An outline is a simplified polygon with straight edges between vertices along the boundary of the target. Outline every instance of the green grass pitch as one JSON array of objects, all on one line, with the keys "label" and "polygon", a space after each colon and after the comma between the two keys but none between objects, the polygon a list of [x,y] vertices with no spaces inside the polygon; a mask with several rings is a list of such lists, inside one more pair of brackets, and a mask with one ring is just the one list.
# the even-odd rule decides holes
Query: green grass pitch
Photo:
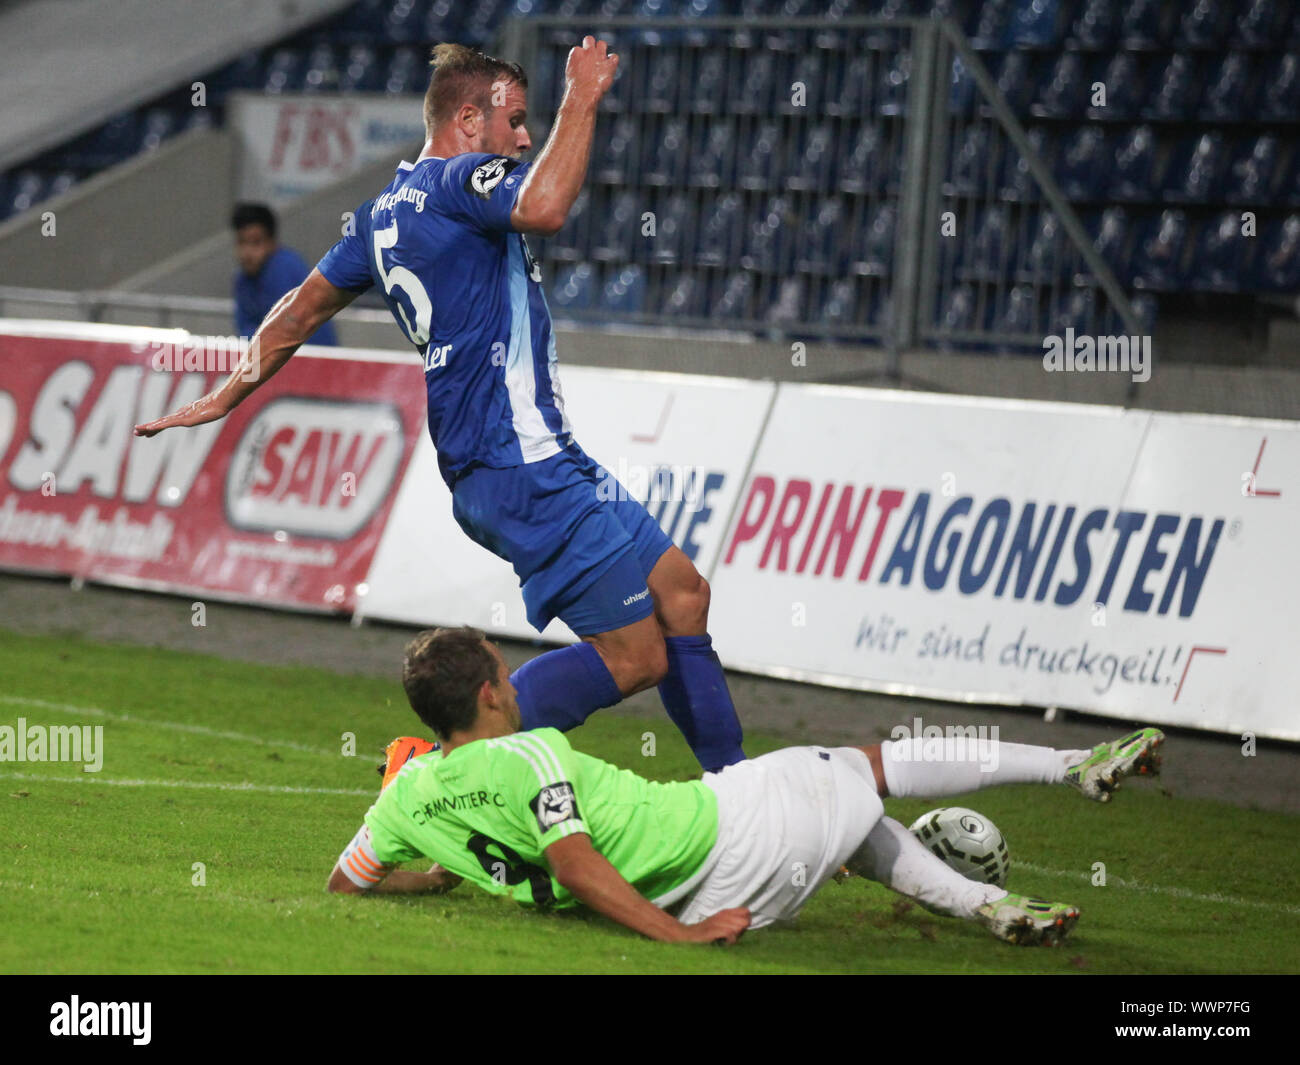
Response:
[{"label": "green grass pitch", "polygon": [[[1109,805],[1090,804],[1068,788],[1011,786],[941,801],[886,801],[888,812],[906,824],[933,804],[969,805],[993,817],[1008,838],[1013,860],[1012,889],[1080,905],[1083,916],[1069,944],[1057,950],[1010,947],[973,925],[930,915],[879,886],[858,880],[826,886],[794,925],[749,933],[731,950],[656,944],[589,913],[538,914],[464,886],[444,897],[333,898],[324,891],[326,875],[377,791],[379,751],[392,736],[419,730],[396,680],[238,663],[216,658],[0,631],[0,725],[103,724],[104,768],[94,775],[75,764],[0,762],[0,971],[30,973],[448,973],[551,972],[643,973],[934,972],[1027,973],[1294,972],[1300,969],[1294,857],[1300,818],[1170,797],[1149,782],[1130,782]],[[633,719],[600,714],[570,737],[577,748],[658,779],[684,779],[696,772],[690,753],[666,717]],[[782,745],[772,736],[752,735],[746,744],[752,756]],[[1092,884],[1096,862],[1105,864],[1106,885]],[[355,735],[355,756],[344,756],[345,732]],[[654,733],[655,755],[645,756],[647,732]],[[1166,758],[1177,758],[1177,739],[1166,745]]]}]

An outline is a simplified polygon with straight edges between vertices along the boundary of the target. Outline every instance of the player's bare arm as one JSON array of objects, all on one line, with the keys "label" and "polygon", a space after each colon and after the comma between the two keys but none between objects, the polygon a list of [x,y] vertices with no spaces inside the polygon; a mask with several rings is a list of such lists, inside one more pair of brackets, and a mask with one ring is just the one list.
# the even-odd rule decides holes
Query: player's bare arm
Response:
[{"label": "player's bare arm", "polygon": [[364,895],[375,894],[442,894],[450,891],[462,882],[462,878],[436,864],[426,872],[411,870],[394,870],[387,872],[372,888],[364,889],[353,882],[344,872],[340,863],[335,864],[327,885],[331,893]]},{"label": "player's bare arm", "polygon": [[587,170],[599,102],[613,82],[619,61],[617,54],[607,53],[607,44],[588,35],[580,46],[571,49],[566,66],[566,87],[550,136],[523,184],[511,214],[511,224],[519,232],[552,235],[562,228],[583,184]]},{"label": "player's bare arm", "polygon": [[315,269],[301,285],[287,293],[277,302],[260,326],[239,364],[218,388],[167,416],[134,427],[135,436],[150,437],[167,428],[199,425],[222,418],[280,369],[306,340],[324,323],[353,301],[358,293],[336,288]]},{"label": "player's bare arm", "polygon": [[750,923],[750,912],[743,908],[724,910],[695,925],[686,925],[657,907],[638,893],[608,860],[594,848],[588,835],[576,833],[549,845],[544,853],[555,879],[585,905],[607,917],[650,938],[663,942],[723,943],[730,945],[735,943]]}]

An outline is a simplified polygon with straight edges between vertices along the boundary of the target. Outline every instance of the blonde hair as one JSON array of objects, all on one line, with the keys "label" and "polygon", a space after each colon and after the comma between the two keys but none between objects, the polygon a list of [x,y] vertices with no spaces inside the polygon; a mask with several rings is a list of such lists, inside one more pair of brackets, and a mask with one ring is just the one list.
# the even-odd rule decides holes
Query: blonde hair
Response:
[{"label": "blonde hair", "polygon": [[493,109],[492,99],[493,87],[499,83],[516,83],[522,88],[527,88],[527,77],[519,64],[498,59],[464,45],[453,43],[439,43],[432,48],[430,64],[433,70],[424,102],[424,120],[427,132],[432,135],[438,126],[453,119],[460,107],[469,102],[488,116]]}]

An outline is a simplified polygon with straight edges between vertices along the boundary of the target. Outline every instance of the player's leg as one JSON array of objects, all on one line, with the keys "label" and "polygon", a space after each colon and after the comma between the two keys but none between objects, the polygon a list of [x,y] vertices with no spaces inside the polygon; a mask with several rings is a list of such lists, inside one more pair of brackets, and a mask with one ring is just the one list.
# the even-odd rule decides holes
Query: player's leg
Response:
[{"label": "player's leg", "polygon": [[1155,753],[1165,737],[1158,729],[1146,728],[1088,750],[1065,750],[956,735],[943,737],[905,739],[862,747],[873,767],[883,797],[938,797],[965,793],[989,786],[1013,783],[1069,783],[1090,798],[1105,802],[1126,775],[1150,775],[1158,771],[1159,759]]},{"label": "player's leg", "polygon": [[667,714],[681,730],[704,769],[710,772],[743,760],[743,732],[721,665],[707,630],[710,587],[687,556],[677,546],[670,546],[653,565],[647,582],[655,603],[656,618],[664,635],[668,672],[658,689]]}]

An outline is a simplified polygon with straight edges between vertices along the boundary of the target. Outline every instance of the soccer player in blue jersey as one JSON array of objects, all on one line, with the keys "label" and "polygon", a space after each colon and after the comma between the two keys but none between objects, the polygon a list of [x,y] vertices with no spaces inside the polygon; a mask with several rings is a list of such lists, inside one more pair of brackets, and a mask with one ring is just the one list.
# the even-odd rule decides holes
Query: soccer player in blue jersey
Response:
[{"label": "soccer player in blue jersey", "polygon": [[431,82],[423,104],[427,140],[416,162],[402,164],[389,188],[357,210],[355,230],[338,242],[299,288],[286,295],[263,322],[247,361],[261,360],[254,375],[243,362],[217,390],[164,419],[135,427],[138,436],[219,419],[275,372],[317,328],[362,293],[377,286],[406,337],[423,355],[430,431],[459,525],[471,539],[515,566],[531,624],[540,631],[559,616],[582,640],[535,657],[512,675],[525,728],[574,728],[596,710],[653,685],[706,771],[743,761],[742,732],[707,626],[709,587],[687,556],[670,541],[646,510],[578,446],[565,413],[556,365],[556,347],[538,265],[529,251],[526,234],[552,235],[562,228],[586,175],[599,101],[614,82],[619,57],[589,36],[567,58],[565,91],[550,136],[534,163],[521,160],[532,145],[526,127],[526,74],[518,66],[451,43],[434,47]]}]

